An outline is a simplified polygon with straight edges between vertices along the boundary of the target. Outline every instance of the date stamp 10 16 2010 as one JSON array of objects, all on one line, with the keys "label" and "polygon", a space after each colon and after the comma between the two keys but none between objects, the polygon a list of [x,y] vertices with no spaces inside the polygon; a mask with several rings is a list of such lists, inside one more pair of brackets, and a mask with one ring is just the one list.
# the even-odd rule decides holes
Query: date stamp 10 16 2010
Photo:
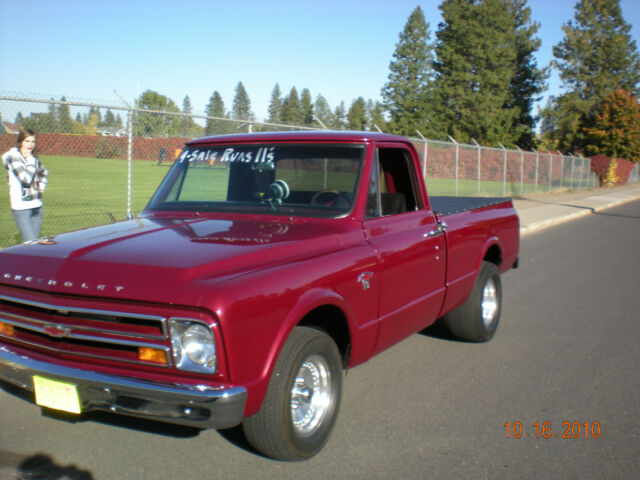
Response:
[{"label": "date stamp 10 16 2010", "polygon": [[555,430],[553,422],[549,421],[537,421],[529,425],[518,421],[508,422],[503,425],[506,429],[506,438],[520,439],[523,438],[539,438],[548,439],[552,438],[571,439],[578,439],[582,438],[587,439],[591,438],[596,439],[600,437],[601,430],[599,421],[584,422],[574,421],[562,421],[560,430],[557,429],[557,422]]}]

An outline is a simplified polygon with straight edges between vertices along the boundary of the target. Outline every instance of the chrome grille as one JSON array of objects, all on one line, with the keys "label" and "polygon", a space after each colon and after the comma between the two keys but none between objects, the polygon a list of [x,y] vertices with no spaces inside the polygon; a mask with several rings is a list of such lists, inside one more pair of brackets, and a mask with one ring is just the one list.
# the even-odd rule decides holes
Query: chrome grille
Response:
[{"label": "chrome grille", "polygon": [[[0,322],[12,326],[15,333],[10,336],[0,331],[0,338],[31,349],[52,352],[65,357],[86,357],[157,366],[169,366],[171,361],[167,327],[167,318],[163,316],[112,310],[87,308],[37,300],[28,300],[0,294]],[[150,361],[139,360],[138,355],[138,348],[150,348],[164,350],[168,364],[163,365]]]}]

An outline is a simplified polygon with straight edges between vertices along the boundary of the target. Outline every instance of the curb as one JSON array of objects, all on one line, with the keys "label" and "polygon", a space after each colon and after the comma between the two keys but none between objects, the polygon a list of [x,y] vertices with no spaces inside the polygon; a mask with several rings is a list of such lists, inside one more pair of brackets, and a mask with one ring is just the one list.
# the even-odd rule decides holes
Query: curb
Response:
[{"label": "curb", "polygon": [[[526,225],[520,227],[520,235],[523,236],[546,229],[553,226],[590,215],[634,201],[640,199],[640,193],[603,205],[592,207],[577,205],[571,205],[572,207],[581,209],[573,213],[551,218]],[[596,196],[592,197],[588,197],[587,200],[590,198],[599,198]]]}]

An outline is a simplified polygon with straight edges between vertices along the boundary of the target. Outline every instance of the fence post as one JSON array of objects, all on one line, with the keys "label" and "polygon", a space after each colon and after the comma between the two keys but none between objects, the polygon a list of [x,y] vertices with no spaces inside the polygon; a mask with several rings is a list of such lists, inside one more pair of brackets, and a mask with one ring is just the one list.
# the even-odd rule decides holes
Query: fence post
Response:
[{"label": "fence post", "polygon": [[579,188],[581,189],[583,188],[583,184],[585,168],[585,159],[582,155],[581,153],[577,154],[579,155],[581,163],[582,171],[583,172],[580,176]]},{"label": "fence post", "polygon": [[129,220],[133,218],[132,211],[132,162],[133,140],[133,112],[131,108],[127,109],[128,135],[128,163],[127,186],[127,217]]},{"label": "fence post", "polygon": [[552,171],[553,157],[551,152],[549,150],[549,191],[553,190],[552,189]]},{"label": "fence post", "polygon": [[534,152],[536,156],[535,165],[535,170],[534,189],[534,193],[537,193],[538,182],[539,166],[539,151],[538,153],[535,149],[531,150]]},{"label": "fence post", "polygon": [[114,89],[114,94],[127,106],[127,127],[128,135],[127,158],[127,217],[130,221],[133,217],[132,212],[132,162],[133,140],[133,107]]},{"label": "fence post", "polygon": [[517,150],[520,152],[520,172],[521,176],[520,181],[520,192],[521,196],[524,193],[523,188],[524,183],[523,179],[524,175],[524,152],[516,145]]},{"label": "fence post", "polygon": [[570,188],[573,189],[574,183],[574,172],[575,162],[575,158],[572,154],[571,157],[571,179]]},{"label": "fence post", "polygon": [[481,192],[481,148],[480,146],[476,141],[474,138],[471,139],[476,147],[477,155],[477,193],[480,194]]},{"label": "fence post", "polygon": [[459,146],[458,142],[450,136],[447,137],[451,140],[450,141],[454,143],[456,147],[455,154],[455,191],[454,195],[458,197],[458,179],[459,157]]},{"label": "fence post", "polygon": [[428,141],[423,135],[420,131],[416,130],[416,132],[422,140],[424,142],[423,161],[423,178],[426,183],[427,173],[427,158]]},{"label": "fence post", "polygon": [[503,177],[502,196],[505,197],[506,195],[506,188],[507,166],[507,151],[505,147],[500,143],[497,144],[502,148],[503,152]]}]

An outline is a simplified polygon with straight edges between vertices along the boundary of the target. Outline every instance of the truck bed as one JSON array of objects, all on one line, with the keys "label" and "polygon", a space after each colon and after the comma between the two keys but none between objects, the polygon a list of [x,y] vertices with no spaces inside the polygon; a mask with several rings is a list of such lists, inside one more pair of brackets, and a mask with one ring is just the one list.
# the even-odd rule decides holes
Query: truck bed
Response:
[{"label": "truck bed", "polygon": [[433,211],[442,215],[445,216],[495,205],[506,202],[511,201],[511,198],[507,197],[466,197],[444,196],[430,196],[430,200]]}]

